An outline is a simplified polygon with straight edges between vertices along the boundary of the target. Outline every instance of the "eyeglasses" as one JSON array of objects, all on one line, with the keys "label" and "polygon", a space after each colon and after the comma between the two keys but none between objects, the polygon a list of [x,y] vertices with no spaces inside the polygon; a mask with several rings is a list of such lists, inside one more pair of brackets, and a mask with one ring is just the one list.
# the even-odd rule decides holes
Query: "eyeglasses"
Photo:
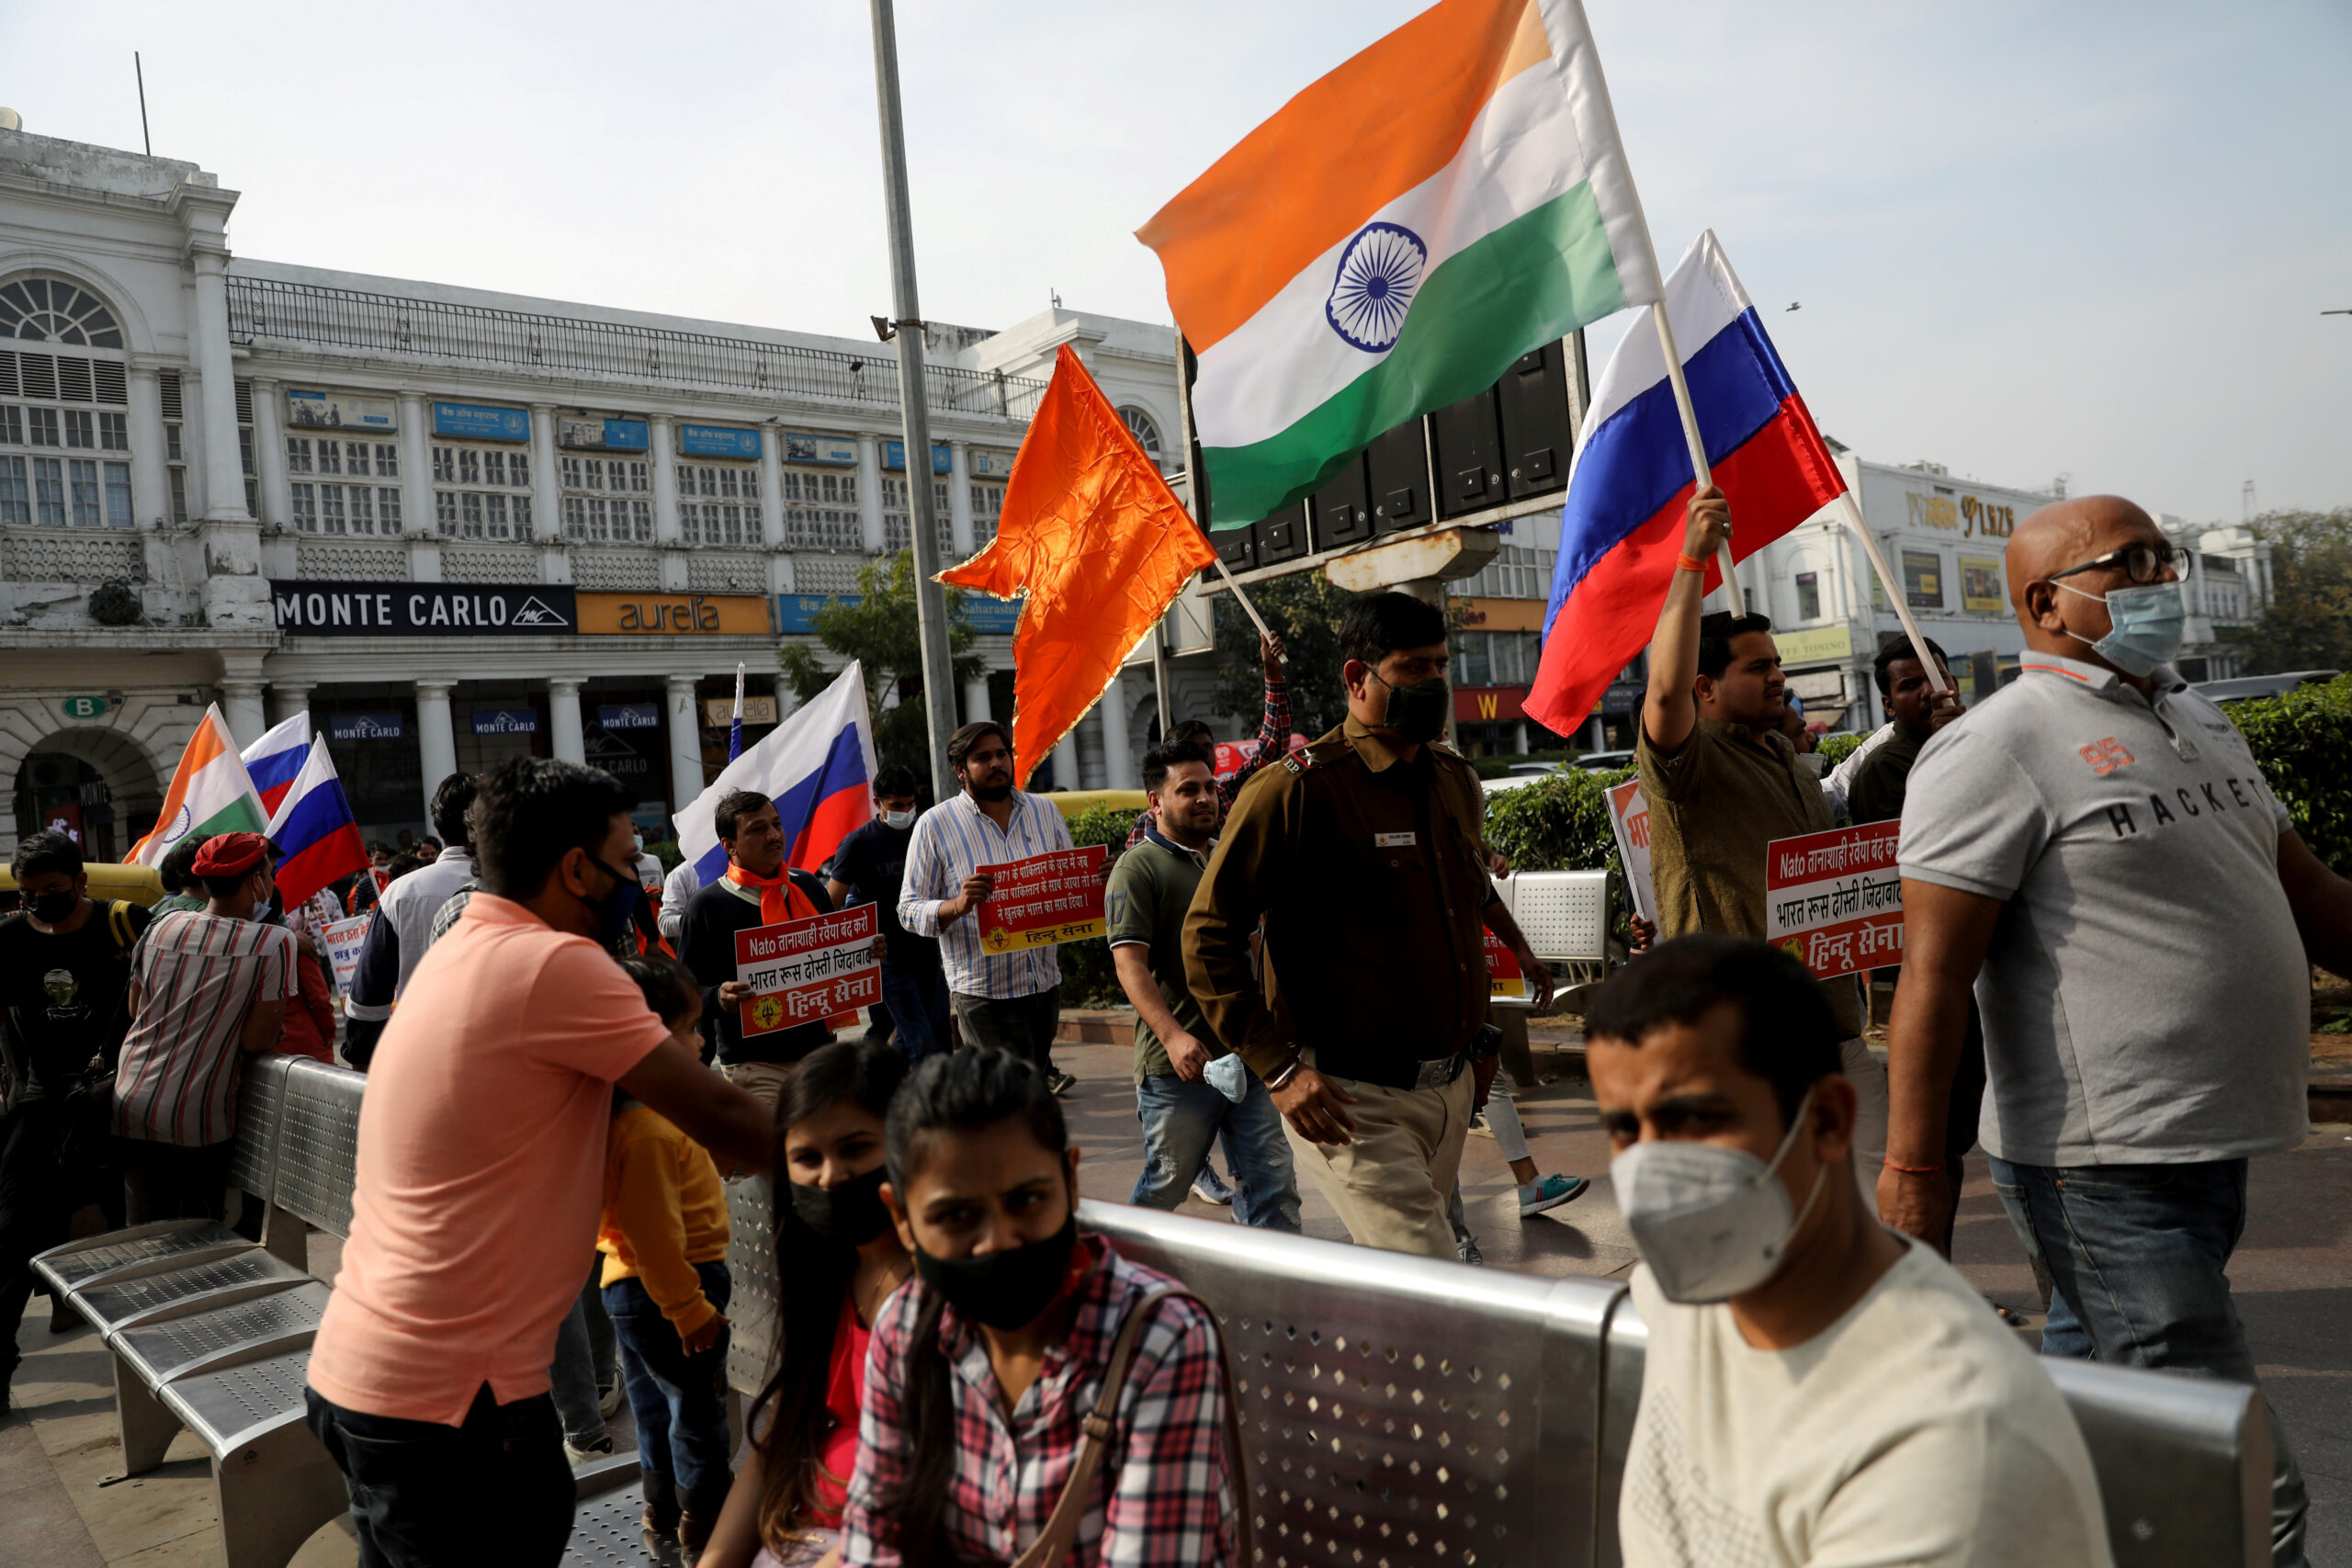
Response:
[{"label": "eyeglasses", "polygon": [[2100,569],[2120,566],[2123,568],[2131,583],[2143,585],[2154,582],[2164,570],[2177,566],[2186,553],[2177,547],[2168,543],[2155,546],[2139,544],[2121,547],[2087,562],[2051,574],[2047,581],[2055,581],[2064,578]]}]

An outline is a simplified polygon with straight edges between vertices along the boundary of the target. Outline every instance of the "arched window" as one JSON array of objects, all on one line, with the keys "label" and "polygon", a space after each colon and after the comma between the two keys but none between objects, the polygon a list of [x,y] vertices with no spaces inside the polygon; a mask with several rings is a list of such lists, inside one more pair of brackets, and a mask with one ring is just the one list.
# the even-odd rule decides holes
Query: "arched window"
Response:
[{"label": "arched window", "polygon": [[1161,436],[1157,423],[1146,411],[1134,405],[1119,407],[1117,412],[1146,454],[1157,465],[1161,463],[1163,452]]},{"label": "arched window", "polygon": [[22,278],[0,287],[0,337],[120,350],[123,346],[122,334],[114,315],[101,301],[76,285],[60,277]]}]

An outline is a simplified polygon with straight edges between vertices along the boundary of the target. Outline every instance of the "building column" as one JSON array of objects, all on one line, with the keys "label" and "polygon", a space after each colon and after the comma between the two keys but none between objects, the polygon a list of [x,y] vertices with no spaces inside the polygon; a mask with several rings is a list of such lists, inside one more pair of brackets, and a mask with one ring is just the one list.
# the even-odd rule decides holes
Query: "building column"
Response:
[{"label": "building column", "polygon": [[128,370],[128,429],[131,448],[134,526],[141,532],[153,532],[168,525],[170,503],[159,372],[153,368],[134,367]]},{"label": "building column", "polygon": [[409,535],[434,537],[438,534],[432,479],[429,413],[425,398],[419,393],[399,393],[400,424],[398,434],[401,468],[402,530]]},{"label": "building column", "polygon": [[949,519],[954,554],[960,559],[969,559],[975,549],[971,504],[968,443],[961,440],[950,441]]},{"label": "building column", "polygon": [[1052,751],[1054,784],[1057,788],[1074,792],[1082,788],[1077,726],[1073,725]]},{"label": "building column", "polygon": [[240,747],[249,746],[262,736],[269,727],[265,712],[263,682],[258,679],[224,676],[219,683],[222,714],[232,736]]},{"label": "building column", "polygon": [[654,415],[649,419],[649,458],[650,462],[656,542],[658,546],[673,547],[683,542],[676,477],[676,457],[673,419],[667,415]]},{"label": "building column", "polygon": [[530,404],[532,468],[535,496],[533,538],[539,543],[560,543],[562,537],[561,490],[556,444],[556,405],[544,403]]},{"label": "building column", "polygon": [[698,677],[689,674],[673,674],[666,678],[667,728],[669,737],[673,812],[682,811],[703,793],[706,786],[702,751],[701,722],[695,688]]},{"label": "building column", "polygon": [[236,414],[233,360],[229,331],[225,277],[228,256],[224,238],[192,238],[189,249],[194,270],[194,326],[196,367],[200,377],[200,432],[205,457],[204,517],[207,521],[251,522],[243,489],[243,467]]},{"label": "building column", "polygon": [[[763,543],[774,548],[781,548],[786,540],[781,472],[782,426],[770,421],[761,425],[761,456],[758,467]],[[771,572],[770,593],[783,592]]]},{"label": "building column", "polygon": [[1528,755],[1530,739],[1527,722],[1522,718],[1514,725],[1515,747],[1519,755]]},{"label": "building column", "polygon": [[[276,722],[283,722],[308,711],[313,688],[309,682],[273,681],[270,686]],[[314,724],[311,728],[315,731],[319,727]]]},{"label": "building column", "polygon": [[257,496],[260,503],[260,523],[289,530],[293,527],[288,462],[280,401],[280,384],[274,380],[253,379],[250,389],[254,418],[254,435]]},{"label": "building column", "polygon": [[415,682],[420,750],[421,797],[429,821],[431,801],[441,782],[458,770],[451,707],[452,681],[421,680]]},{"label": "building column", "polygon": [[983,679],[965,682],[963,686],[965,723],[972,723],[992,718],[991,703],[988,681]]},{"label": "building column", "polygon": [[555,759],[582,764],[586,762],[581,697],[582,680],[576,678],[550,677],[548,682],[549,702],[551,750]]},{"label": "building column", "polygon": [[1130,750],[1129,714],[1124,670],[1114,674],[1108,687],[1095,708],[1100,716],[1105,750],[1106,787],[1114,789],[1132,789],[1139,787],[1135,759]]},{"label": "building column", "polygon": [[878,439],[871,434],[860,434],[857,438],[858,502],[865,548],[868,554],[879,554],[883,547],[880,453]]}]

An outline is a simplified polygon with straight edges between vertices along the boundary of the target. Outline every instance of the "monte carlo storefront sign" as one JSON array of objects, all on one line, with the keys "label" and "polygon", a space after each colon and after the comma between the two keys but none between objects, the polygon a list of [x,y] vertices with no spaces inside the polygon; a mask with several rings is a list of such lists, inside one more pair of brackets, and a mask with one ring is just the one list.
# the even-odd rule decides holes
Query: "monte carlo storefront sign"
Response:
[{"label": "monte carlo storefront sign", "polygon": [[500,585],[297,580],[271,581],[271,600],[277,627],[288,637],[394,637],[570,636],[577,625],[573,589],[567,585],[537,584]]}]

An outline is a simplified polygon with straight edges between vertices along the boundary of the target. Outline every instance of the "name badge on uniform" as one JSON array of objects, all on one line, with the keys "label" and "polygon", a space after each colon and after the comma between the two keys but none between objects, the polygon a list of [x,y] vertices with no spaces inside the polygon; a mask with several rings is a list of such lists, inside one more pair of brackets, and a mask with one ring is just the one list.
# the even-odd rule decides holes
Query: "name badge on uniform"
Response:
[{"label": "name badge on uniform", "polygon": [[1403,847],[1415,847],[1418,843],[1417,834],[1412,831],[1375,833],[1375,846],[1384,848]]}]

